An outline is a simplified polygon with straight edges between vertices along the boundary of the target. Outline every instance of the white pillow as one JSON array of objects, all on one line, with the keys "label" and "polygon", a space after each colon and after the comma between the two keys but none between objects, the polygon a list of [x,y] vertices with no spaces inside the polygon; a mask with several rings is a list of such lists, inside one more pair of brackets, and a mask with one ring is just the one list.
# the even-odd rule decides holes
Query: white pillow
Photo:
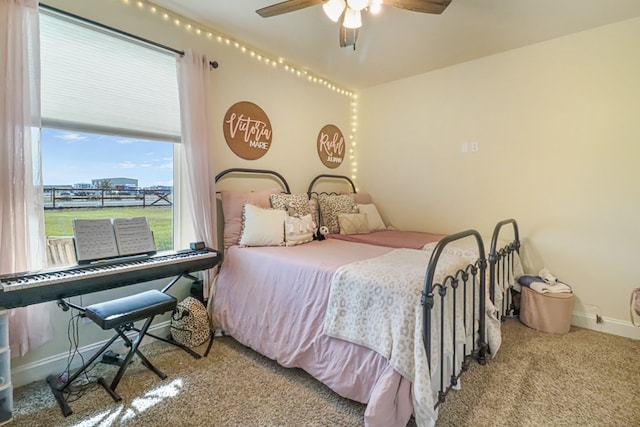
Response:
[{"label": "white pillow", "polygon": [[243,206],[242,215],[242,227],[239,241],[239,245],[244,246],[280,246],[284,244],[284,222],[287,215],[285,210],[261,208],[248,203]]},{"label": "white pillow", "polygon": [[377,231],[386,230],[386,227],[375,205],[373,204],[357,204],[359,212],[367,214],[368,223],[370,232]]},{"label": "white pillow", "polygon": [[285,242],[286,246],[291,246],[298,245],[312,241],[316,226],[312,219],[312,214],[308,214],[301,217],[286,216],[285,221]]}]

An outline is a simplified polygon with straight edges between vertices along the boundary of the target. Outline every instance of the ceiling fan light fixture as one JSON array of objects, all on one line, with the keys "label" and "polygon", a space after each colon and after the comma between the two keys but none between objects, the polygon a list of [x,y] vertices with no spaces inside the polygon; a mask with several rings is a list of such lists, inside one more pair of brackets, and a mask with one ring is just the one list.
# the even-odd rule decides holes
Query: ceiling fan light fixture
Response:
[{"label": "ceiling fan light fixture", "polygon": [[329,0],[323,4],[323,9],[325,13],[333,22],[337,22],[342,14],[346,6],[345,0]]},{"label": "ceiling fan light fixture", "polygon": [[354,10],[350,8],[347,8],[344,19],[343,24],[344,27],[350,29],[359,29],[362,25],[361,14],[359,10]]},{"label": "ceiling fan light fixture", "polygon": [[360,11],[364,9],[368,6],[369,1],[367,0],[347,0],[347,4],[349,8],[354,10],[355,11]]},{"label": "ceiling fan light fixture", "polygon": [[373,14],[377,14],[381,11],[383,2],[383,0],[371,0],[370,3],[369,8],[369,12]]}]

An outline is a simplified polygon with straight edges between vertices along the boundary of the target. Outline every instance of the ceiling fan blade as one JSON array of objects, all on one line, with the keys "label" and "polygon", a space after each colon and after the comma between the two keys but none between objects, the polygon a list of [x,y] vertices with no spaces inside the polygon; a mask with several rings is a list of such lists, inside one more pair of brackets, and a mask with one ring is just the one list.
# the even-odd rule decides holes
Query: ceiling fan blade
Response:
[{"label": "ceiling fan blade", "polygon": [[256,10],[256,13],[265,18],[295,11],[312,6],[323,3],[323,0],[291,0],[278,3]]},{"label": "ceiling fan blade", "polygon": [[354,50],[355,50],[358,33],[359,29],[352,29],[344,27],[343,23],[345,18],[345,13],[343,12],[340,18],[339,23],[339,43],[340,47],[347,47],[353,45]]},{"label": "ceiling fan blade", "polygon": [[436,14],[441,14],[451,2],[451,0],[384,0],[384,5],[387,5],[399,8],[418,12]]}]

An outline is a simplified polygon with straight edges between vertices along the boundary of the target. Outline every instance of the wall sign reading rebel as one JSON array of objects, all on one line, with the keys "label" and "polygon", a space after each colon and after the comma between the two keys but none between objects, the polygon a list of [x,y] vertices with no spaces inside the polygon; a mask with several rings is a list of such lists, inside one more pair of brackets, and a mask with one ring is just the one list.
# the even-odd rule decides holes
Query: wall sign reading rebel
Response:
[{"label": "wall sign reading rebel", "polygon": [[251,160],[258,159],[265,155],[271,146],[272,136],[272,128],[269,119],[264,111],[258,106],[250,102],[243,101],[232,105],[227,111],[224,118],[223,129],[226,142],[232,151],[238,156],[244,159]]},{"label": "wall sign reading rebel", "polygon": [[323,164],[329,168],[335,168],[341,165],[344,158],[345,146],[344,136],[343,135],[339,128],[331,124],[323,126],[318,136],[317,143],[317,152]]}]

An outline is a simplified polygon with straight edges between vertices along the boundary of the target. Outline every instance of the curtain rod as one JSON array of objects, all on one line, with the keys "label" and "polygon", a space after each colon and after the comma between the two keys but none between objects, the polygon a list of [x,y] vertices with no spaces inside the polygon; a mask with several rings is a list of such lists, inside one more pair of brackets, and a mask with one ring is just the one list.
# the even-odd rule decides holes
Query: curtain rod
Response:
[{"label": "curtain rod", "polygon": [[[159,43],[109,26],[71,13],[39,2],[39,7],[63,15],[98,27],[118,34],[159,48],[183,56],[185,52]],[[210,66],[215,69],[219,67],[218,61],[209,61]]]}]

